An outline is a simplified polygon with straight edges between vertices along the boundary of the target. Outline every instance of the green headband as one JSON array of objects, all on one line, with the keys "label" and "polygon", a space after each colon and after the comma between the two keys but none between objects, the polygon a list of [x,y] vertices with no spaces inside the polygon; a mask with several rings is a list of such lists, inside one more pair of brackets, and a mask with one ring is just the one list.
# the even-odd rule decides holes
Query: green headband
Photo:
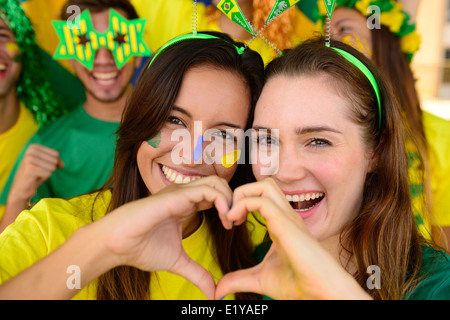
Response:
[{"label": "green headband", "polygon": [[[219,39],[224,41],[228,43],[227,41],[223,39],[213,35],[201,33],[199,33],[193,32],[195,33],[182,35],[175,38],[174,38],[163,45],[156,53],[153,57],[147,68],[148,69],[153,62],[164,50],[172,45],[185,40],[196,39]],[[244,46],[240,48],[233,44],[232,44],[235,48],[238,54],[240,55],[244,52],[245,48]]]},{"label": "green headband", "polygon": [[339,53],[351,63],[355,66],[364,74],[371,84],[375,92],[377,99],[378,103],[379,119],[379,128],[381,128],[381,96],[377,82],[371,71],[358,59],[356,57],[345,51],[337,48],[331,47],[333,49]]}]

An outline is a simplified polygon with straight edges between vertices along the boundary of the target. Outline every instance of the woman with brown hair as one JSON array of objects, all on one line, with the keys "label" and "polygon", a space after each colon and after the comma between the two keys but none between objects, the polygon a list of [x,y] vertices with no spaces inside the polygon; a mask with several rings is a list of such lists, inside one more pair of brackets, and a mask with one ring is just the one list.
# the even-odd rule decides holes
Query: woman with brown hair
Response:
[{"label": "woman with brown hair", "polygon": [[[252,165],[257,182],[238,187],[233,194],[233,206],[226,217],[229,221],[244,222],[248,212],[259,211],[265,220],[273,243],[261,263],[253,268],[228,274],[219,281],[216,292],[217,298],[233,292],[254,292],[280,299],[450,299],[450,256],[444,252],[437,250],[420,235],[412,212],[408,183],[408,169],[401,115],[392,89],[362,54],[347,45],[332,41],[329,49],[321,41],[303,44],[271,62],[266,69],[266,82],[255,110],[253,129],[265,129],[270,133],[256,136],[258,147],[280,154],[279,172],[266,179],[260,174],[263,164]],[[275,129],[279,129],[279,134],[270,134]]]},{"label": "woman with brown hair", "polygon": [[[246,166],[236,163],[206,162],[212,158],[217,159],[222,147],[240,148],[237,137],[231,134],[247,128],[263,83],[263,62],[259,54],[243,47],[224,34],[216,33],[196,33],[175,38],[155,54],[147,69],[143,71],[124,112],[119,129],[113,173],[110,179],[100,191],[66,200],[60,199],[44,199],[29,211],[25,211],[0,235],[0,277],[2,298],[69,298],[77,294],[76,299],[191,299],[213,298],[215,283],[224,273],[253,265],[252,253],[254,246],[262,241],[266,231],[254,220],[247,225],[230,231],[225,230],[220,219],[229,209],[232,189],[246,181]],[[79,270],[81,277],[70,283],[67,270]],[[255,294],[237,294],[235,298],[255,298]],[[215,143],[214,154],[208,154],[205,149]],[[190,138],[178,143],[179,132]],[[194,143],[194,153],[187,152]],[[24,270],[21,276],[8,280]],[[33,290],[27,286],[33,280]],[[207,141],[206,132],[213,137]]]},{"label": "woman with brown hair", "polygon": [[[450,239],[450,218],[448,212],[450,208],[449,178],[446,172],[450,172],[448,153],[439,149],[445,149],[449,142],[446,134],[438,132],[435,128],[445,128],[450,131],[450,122],[422,110],[419,96],[416,87],[416,80],[410,65],[412,58],[419,48],[420,44],[420,37],[417,32],[413,17],[404,10],[401,4],[391,0],[338,0],[331,21],[331,35],[333,39],[347,43],[364,53],[386,76],[397,98],[407,125],[410,129],[406,141],[406,148],[409,159],[409,185],[412,198],[413,211],[420,231],[426,238],[432,238],[444,247],[448,246],[439,226],[443,227],[449,241]],[[324,18],[325,12],[323,1],[319,0],[319,10]]]}]

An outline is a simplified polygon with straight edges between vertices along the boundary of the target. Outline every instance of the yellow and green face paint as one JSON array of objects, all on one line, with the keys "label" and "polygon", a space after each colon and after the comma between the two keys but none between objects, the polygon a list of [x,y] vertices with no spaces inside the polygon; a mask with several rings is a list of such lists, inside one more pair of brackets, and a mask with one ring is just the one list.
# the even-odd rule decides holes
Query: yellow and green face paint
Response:
[{"label": "yellow and green face paint", "polygon": [[94,29],[90,12],[86,9],[80,14],[78,27],[69,26],[67,21],[52,21],[54,27],[58,35],[60,42],[53,57],[56,59],[75,59],[88,69],[92,70],[96,52],[101,48],[105,48],[111,51],[118,68],[122,68],[132,56],[147,56],[152,54],[143,40],[143,35],[146,19],[135,19],[129,20],[125,18],[113,9],[110,9],[109,29],[102,34]]}]

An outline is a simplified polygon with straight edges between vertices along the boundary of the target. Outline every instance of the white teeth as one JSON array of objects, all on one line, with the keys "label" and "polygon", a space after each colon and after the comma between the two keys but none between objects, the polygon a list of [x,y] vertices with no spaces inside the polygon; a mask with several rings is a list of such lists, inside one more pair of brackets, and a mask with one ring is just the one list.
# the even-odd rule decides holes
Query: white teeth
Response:
[{"label": "white teeth", "polygon": [[164,174],[169,181],[174,183],[177,184],[185,184],[200,178],[199,176],[186,176],[167,167],[163,165],[162,170]]},{"label": "white teeth", "polygon": [[93,75],[96,79],[105,80],[109,80],[115,78],[117,76],[118,72],[103,73],[95,72],[94,71]]},{"label": "white teeth", "polygon": [[0,71],[6,70],[6,65],[4,64],[0,64]]},{"label": "white teeth", "polygon": [[306,200],[307,201],[311,199],[316,199],[321,197],[324,195],[321,191],[320,193],[309,193],[294,195],[285,195],[287,200],[290,202],[302,202]]}]

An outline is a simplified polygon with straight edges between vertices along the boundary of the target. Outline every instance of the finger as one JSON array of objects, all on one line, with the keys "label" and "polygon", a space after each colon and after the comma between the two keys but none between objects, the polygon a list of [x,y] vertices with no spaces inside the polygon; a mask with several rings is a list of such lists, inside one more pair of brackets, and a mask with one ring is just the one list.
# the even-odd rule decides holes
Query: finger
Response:
[{"label": "finger", "polygon": [[246,221],[246,218],[249,212],[258,211],[264,219],[268,228],[268,230],[271,236],[282,236],[284,232],[290,231],[292,229],[305,228],[302,219],[295,211],[290,208],[285,208],[287,207],[280,208],[272,199],[264,197],[247,197],[240,200],[234,204],[231,210],[227,213],[226,218],[230,221],[234,221],[238,225]]},{"label": "finger", "polygon": [[214,279],[211,274],[206,270],[199,264],[193,260],[184,252],[183,256],[180,258],[172,269],[168,271],[183,277],[192,283],[200,289],[205,295],[209,300],[214,299],[215,285]]},{"label": "finger", "polygon": [[33,144],[29,146],[26,152],[26,154],[33,155],[40,155],[47,156],[53,158],[57,158],[59,157],[59,153],[57,150],[41,145],[37,144]]},{"label": "finger", "polygon": [[272,178],[266,178],[266,179],[256,182],[244,185],[239,187],[234,191],[233,196],[233,203],[236,202],[245,197],[267,197],[271,199],[280,206],[290,206],[284,194]]},{"label": "finger", "polygon": [[226,274],[218,281],[215,292],[215,299],[221,299],[227,295],[242,292],[250,292],[260,294],[264,294],[261,287],[257,276],[258,272],[259,266],[255,266],[255,267],[247,269],[240,270]]},{"label": "finger", "polygon": [[61,159],[62,158],[58,158],[58,161],[57,168],[62,168],[66,165],[65,164]]},{"label": "finger", "polygon": [[186,185],[187,186],[194,186],[202,184],[205,184],[210,186],[222,192],[225,196],[229,205],[232,205],[231,204],[233,193],[231,189],[226,180],[217,176],[213,175],[214,176],[210,176],[203,178],[195,180]]},{"label": "finger", "polygon": [[57,167],[60,160],[59,157],[59,153],[53,154],[49,154],[37,152],[34,150],[33,152],[29,152],[24,159],[24,163],[27,164],[32,164],[38,166],[44,167],[48,169],[53,169]]}]

